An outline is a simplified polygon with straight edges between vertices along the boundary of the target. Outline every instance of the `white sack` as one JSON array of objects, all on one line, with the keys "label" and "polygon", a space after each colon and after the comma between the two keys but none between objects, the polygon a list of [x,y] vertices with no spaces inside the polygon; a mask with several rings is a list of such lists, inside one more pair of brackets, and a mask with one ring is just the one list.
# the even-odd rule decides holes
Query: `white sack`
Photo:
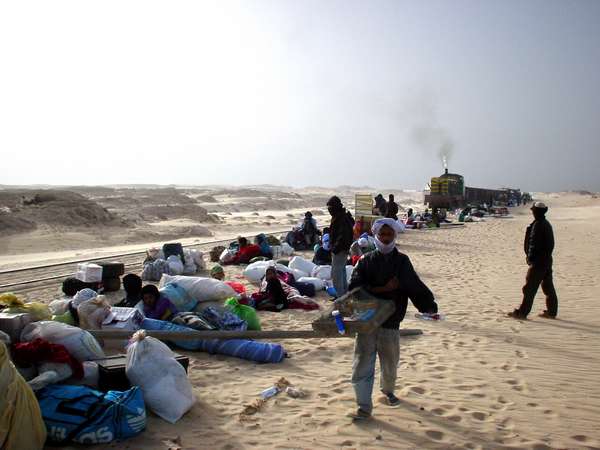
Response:
[{"label": "white sack", "polygon": [[303,276],[309,276],[312,272],[318,266],[312,262],[307,260],[300,256],[294,256],[290,261],[288,266],[291,270],[296,269],[306,274]]},{"label": "white sack", "polygon": [[175,358],[173,352],[162,342],[151,337],[145,337],[144,331],[138,331],[134,336],[127,350],[126,367],[126,375],[132,385],[140,387],[143,393],[145,404],[156,414],[170,423],[175,423],[193,406],[196,400],[184,368]]},{"label": "white sack", "polygon": [[182,288],[193,298],[201,302],[206,301],[216,301],[223,300],[235,296],[236,292],[228,285],[218,280],[211,278],[183,276],[174,276],[163,274],[159,283],[159,289],[164,287],[167,283],[175,283]]},{"label": "white sack", "polygon": [[30,342],[38,338],[40,338],[55,344],[63,345],[72,356],[80,362],[103,358],[105,357],[104,353],[97,341],[90,333],[77,327],[54,321],[42,321],[29,324],[23,330],[21,334],[21,341]]}]

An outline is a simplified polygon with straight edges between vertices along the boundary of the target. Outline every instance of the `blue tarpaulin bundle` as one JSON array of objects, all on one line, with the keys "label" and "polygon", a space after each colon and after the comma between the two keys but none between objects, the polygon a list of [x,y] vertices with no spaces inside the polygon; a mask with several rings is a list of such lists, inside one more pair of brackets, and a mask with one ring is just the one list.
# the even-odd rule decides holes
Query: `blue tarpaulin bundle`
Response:
[{"label": "blue tarpaulin bundle", "polygon": [[[227,340],[207,339],[194,340],[176,341],[172,343],[182,349],[207,352],[211,354],[219,354],[231,356],[262,363],[277,363],[282,361],[285,356],[285,352],[282,346],[279,344],[261,342],[244,339],[231,339]],[[193,329],[183,326],[164,321],[145,318],[140,328],[151,331],[194,331]]]}]

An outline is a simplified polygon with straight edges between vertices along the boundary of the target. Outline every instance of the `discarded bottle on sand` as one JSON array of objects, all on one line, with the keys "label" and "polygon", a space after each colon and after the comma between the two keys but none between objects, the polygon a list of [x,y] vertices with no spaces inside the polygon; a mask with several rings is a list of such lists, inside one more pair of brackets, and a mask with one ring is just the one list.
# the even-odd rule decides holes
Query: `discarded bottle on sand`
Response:
[{"label": "discarded bottle on sand", "polygon": [[346,330],[345,329],[345,324],[344,326],[343,318],[338,310],[334,310],[333,312],[332,310],[332,316],[334,317],[339,334],[344,335]]},{"label": "discarded bottle on sand", "polygon": [[261,392],[260,396],[265,400],[276,395],[280,392],[278,388],[276,386],[272,386],[268,388]]}]

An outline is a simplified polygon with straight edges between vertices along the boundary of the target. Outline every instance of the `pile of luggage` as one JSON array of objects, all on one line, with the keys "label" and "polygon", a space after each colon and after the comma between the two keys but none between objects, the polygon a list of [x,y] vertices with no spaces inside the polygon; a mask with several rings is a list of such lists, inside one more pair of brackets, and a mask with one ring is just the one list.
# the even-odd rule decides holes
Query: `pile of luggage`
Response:
[{"label": "pile of luggage", "polygon": [[205,262],[201,251],[194,249],[184,249],[181,243],[168,243],[163,245],[162,249],[153,248],[146,251],[146,258],[143,264],[142,279],[148,281],[159,281],[163,274],[172,275],[192,275],[206,268]]}]

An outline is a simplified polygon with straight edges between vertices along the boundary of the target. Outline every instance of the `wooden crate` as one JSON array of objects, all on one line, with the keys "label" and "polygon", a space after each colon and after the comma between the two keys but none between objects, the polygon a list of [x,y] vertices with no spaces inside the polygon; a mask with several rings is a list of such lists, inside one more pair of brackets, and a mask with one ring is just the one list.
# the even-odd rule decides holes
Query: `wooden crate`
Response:
[{"label": "wooden crate", "polygon": [[[357,288],[336,300],[320,317],[312,323],[313,330],[325,336],[331,336],[338,333],[335,321],[330,313],[334,310],[339,310],[344,319],[344,323],[346,330],[346,334],[352,335],[358,333],[370,333],[383,324],[395,311],[395,304],[392,300],[382,299],[378,298],[361,288]],[[371,309],[375,313],[367,320],[360,320],[357,316]]]}]

